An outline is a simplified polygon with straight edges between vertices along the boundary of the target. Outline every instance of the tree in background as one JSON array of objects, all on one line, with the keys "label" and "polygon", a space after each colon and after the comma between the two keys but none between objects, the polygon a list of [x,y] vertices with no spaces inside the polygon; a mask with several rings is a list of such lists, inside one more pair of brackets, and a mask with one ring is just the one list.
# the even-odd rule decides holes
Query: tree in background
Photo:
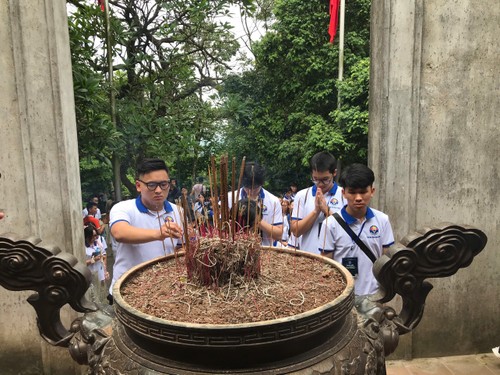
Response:
[{"label": "tree in background", "polygon": [[306,163],[316,151],[327,150],[347,162],[366,161],[368,117],[369,41],[369,22],[370,0],[350,0],[346,6],[345,63],[345,81],[338,82],[338,44],[328,44],[328,1],[275,0],[274,12],[275,20],[269,30],[260,41],[253,43],[254,67],[226,80],[223,87],[225,126],[225,138],[222,148],[232,154],[258,160],[267,167],[271,179],[269,187],[277,192],[294,180],[301,185],[307,184],[309,169]]},{"label": "tree in background", "polygon": [[96,31],[99,27],[100,12],[93,7],[80,7],[78,12],[68,16],[69,25],[70,47],[72,58],[72,67],[76,118],[78,136],[81,180],[82,184],[82,196],[87,197],[100,191],[110,191],[112,176],[109,158],[114,148],[122,146],[120,133],[116,132],[111,122],[109,114],[109,101],[104,82],[102,62],[98,57],[100,55],[96,49],[97,39]]},{"label": "tree in background", "polygon": [[115,151],[121,158],[121,180],[132,196],[136,192],[131,176],[139,158],[155,156],[163,158],[172,168],[172,172],[180,181],[193,180],[200,170],[206,170],[216,131],[216,111],[208,92],[217,87],[228,68],[228,63],[235,54],[238,46],[230,30],[231,26],[223,19],[234,0],[203,1],[189,0],[149,1],[145,0],[109,1],[111,12],[110,26],[113,43],[114,67],[114,88],[116,95],[116,129],[110,119],[107,98],[108,86],[104,76],[107,66],[102,42],[105,38],[103,14],[95,1],[86,2],[70,0],[70,4],[74,7],[69,16],[69,22],[75,90],[75,99],[79,141],[82,168],[98,165],[109,168],[111,154]]},{"label": "tree in background", "polygon": [[[117,121],[115,127],[110,118],[108,96],[109,88],[105,75],[108,70],[102,43],[104,36],[104,16],[95,1],[67,0],[73,6],[69,20],[82,177],[82,185],[94,191],[86,191],[84,195],[101,190],[101,186],[111,183],[111,154],[118,153],[121,161],[121,182],[134,195],[133,172],[137,160],[146,156],[160,157],[166,160],[180,184],[190,184],[197,176],[206,174],[211,155],[227,154],[239,161],[243,156],[260,162],[268,171],[269,189],[278,192],[295,180],[300,185],[308,184],[309,172],[307,161],[317,150],[328,150],[347,162],[366,161],[368,112],[369,46],[369,0],[349,0],[346,9],[345,63],[344,81],[338,82],[338,45],[328,43],[328,1],[313,2],[294,0],[228,0],[208,1],[190,0],[148,1],[144,0],[110,1],[111,11],[110,28],[113,42],[114,76],[113,90],[116,96]],[[241,5],[240,11],[244,21],[252,17],[263,25],[264,35],[259,39],[248,38],[247,46],[255,58],[240,72],[231,74],[229,63],[239,48],[227,20],[229,5]],[[96,181],[89,182],[86,176],[92,176]]]}]

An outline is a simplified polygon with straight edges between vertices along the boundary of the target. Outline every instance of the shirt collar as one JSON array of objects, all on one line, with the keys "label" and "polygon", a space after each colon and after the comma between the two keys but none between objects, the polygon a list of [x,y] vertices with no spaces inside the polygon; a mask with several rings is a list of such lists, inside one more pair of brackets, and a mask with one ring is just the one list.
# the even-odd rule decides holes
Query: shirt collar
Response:
[{"label": "shirt collar", "polygon": [[[346,209],[347,205],[346,205],[342,208],[341,213],[341,214],[343,218],[348,225],[350,225],[356,222],[358,220],[357,219],[348,214],[347,210]],[[375,215],[373,211],[369,206],[367,209],[367,210],[365,218],[368,220],[374,217]]]},{"label": "shirt collar", "polygon": [[[338,188],[338,186],[336,182],[334,180],[334,183],[332,187],[327,194],[335,195]],[[315,196],[317,191],[317,185],[313,185],[312,190],[312,195]]]},{"label": "shirt collar", "polygon": [[[264,188],[263,190],[262,186],[259,192],[259,197],[257,198],[263,200],[265,197]],[[241,190],[241,195],[240,193],[241,199],[243,199],[247,198],[247,196],[248,196],[246,192],[243,187]]]},{"label": "shirt collar", "polygon": [[[143,213],[147,213],[149,212],[148,208],[144,206],[141,199],[141,195],[139,195],[136,199],[136,205],[139,211]],[[165,200],[164,203],[164,207],[163,207],[166,213],[169,213],[173,211],[173,209],[169,201]]]}]

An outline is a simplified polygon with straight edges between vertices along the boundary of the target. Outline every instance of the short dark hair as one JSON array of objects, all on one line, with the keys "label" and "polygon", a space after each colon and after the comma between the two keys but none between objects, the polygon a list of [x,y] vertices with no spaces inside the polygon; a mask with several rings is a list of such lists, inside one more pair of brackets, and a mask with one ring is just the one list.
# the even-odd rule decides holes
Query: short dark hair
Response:
[{"label": "short dark hair", "polygon": [[328,152],[323,151],[315,154],[310,160],[310,165],[311,171],[325,172],[328,171],[333,174],[335,171],[337,164],[337,162],[334,156]]},{"label": "short dark hair", "polygon": [[138,178],[144,174],[159,170],[165,170],[168,174],[169,172],[168,168],[163,160],[155,158],[146,158],[141,161],[138,165],[136,178]]},{"label": "short dark hair", "polygon": [[373,171],[365,165],[356,163],[349,166],[342,171],[339,183],[343,188],[349,188],[360,189],[369,187],[373,185],[375,179]]},{"label": "short dark hair", "polygon": [[244,171],[242,179],[242,186],[249,188],[263,185],[265,181],[265,169],[256,162],[249,162],[245,164]]},{"label": "short dark hair", "polygon": [[97,234],[97,230],[95,227],[92,223],[88,223],[84,228],[84,237],[85,241],[92,239],[93,235],[94,235],[93,233],[95,230]]},{"label": "short dark hair", "polygon": [[87,202],[86,207],[87,210],[89,210],[93,207],[95,206],[96,208],[98,205],[98,204],[92,201],[88,201],[90,202]]}]

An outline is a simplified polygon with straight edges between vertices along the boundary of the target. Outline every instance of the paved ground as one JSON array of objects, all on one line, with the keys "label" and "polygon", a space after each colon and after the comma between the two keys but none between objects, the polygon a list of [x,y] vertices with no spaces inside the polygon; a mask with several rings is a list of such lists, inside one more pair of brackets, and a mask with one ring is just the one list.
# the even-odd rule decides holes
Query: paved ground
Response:
[{"label": "paved ground", "polygon": [[387,368],[387,375],[500,375],[500,358],[495,357],[494,353],[485,353],[474,355],[445,357],[437,358],[415,359],[410,361],[396,360],[386,362]]}]

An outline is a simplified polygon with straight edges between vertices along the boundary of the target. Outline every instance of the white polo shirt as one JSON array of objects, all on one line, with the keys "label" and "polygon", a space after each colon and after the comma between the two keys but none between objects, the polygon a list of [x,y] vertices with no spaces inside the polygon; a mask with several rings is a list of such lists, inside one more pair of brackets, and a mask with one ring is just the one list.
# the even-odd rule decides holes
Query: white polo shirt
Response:
[{"label": "white polo shirt", "polygon": [[[97,211],[95,215],[93,216],[96,218],[100,220],[101,220],[102,217],[101,212],[99,208],[97,208]],[[88,209],[86,208],[85,207],[82,211],[83,218],[86,218],[84,217],[88,216]]]},{"label": "white polo shirt", "polygon": [[[261,204],[262,214],[262,220],[269,224],[274,226],[278,226],[283,224],[283,218],[280,200],[274,195],[268,191],[263,188],[260,189],[258,200]],[[263,233],[262,246],[273,246],[273,240],[265,233]],[[238,195],[238,200],[247,198],[247,194],[243,188],[241,188]],[[232,192],[228,192],[228,205],[230,209],[232,206]]]},{"label": "white polo shirt", "polygon": [[[110,213],[110,230],[116,222],[124,221],[135,227],[139,228],[160,230],[160,222],[162,225],[167,221],[172,222],[182,226],[182,217],[177,206],[165,201],[162,211],[151,211],[144,206],[139,195],[137,198],[120,202],[114,205]],[[171,254],[176,246],[182,244],[181,239],[166,238],[163,242],[158,240],[140,244],[132,244],[119,242],[115,240],[116,246],[114,250],[115,260],[113,267],[113,278],[110,289],[110,293],[112,293],[112,288],[117,279],[132,267],[160,256]],[[158,215],[161,219],[159,224]]]},{"label": "white polo shirt", "polygon": [[288,239],[287,247],[292,249],[296,249],[300,250],[300,237],[297,238],[293,233],[290,233],[290,235]]},{"label": "white polo shirt", "polygon": [[[321,225],[325,217],[323,213],[320,213],[309,231],[305,233],[297,239],[289,240],[289,246],[301,249],[301,250],[317,254],[319,254],[318,248],[320,247],[319,236]],[[315,206],[315,198],[318,186],[314,185],[311,187],[298,192],[294,201],[294,206],[291,220],[301,220],[314,210]],[[332,188],[324,196],[327,204],[331,212],[339,212],[344,205],[344,201],[342,193],[342,188],[334,182]]]},{"label": "white polo shirt", "polygon": [[[320,240],[321,244],[318,249],[320,251],[333,251],[333,259],[342,264],[342,258],[357,258],[358,270],[358,274],[355,278],[355,295],[375,294],[378,289],[378,283],[373,274],[373,263],[358,246],[346,231],[342,228],[332,214],[324,222],[320,234]],[[368,207],[365,219],[362,223],[348,214],[345,207],[340,212],[342,217],[352,230],[366,245],[373,253],[377,259],[383,254],[383,247],[390,247],[394,242],[394,238],[392,229],[388,215],[380,211]]]}]

